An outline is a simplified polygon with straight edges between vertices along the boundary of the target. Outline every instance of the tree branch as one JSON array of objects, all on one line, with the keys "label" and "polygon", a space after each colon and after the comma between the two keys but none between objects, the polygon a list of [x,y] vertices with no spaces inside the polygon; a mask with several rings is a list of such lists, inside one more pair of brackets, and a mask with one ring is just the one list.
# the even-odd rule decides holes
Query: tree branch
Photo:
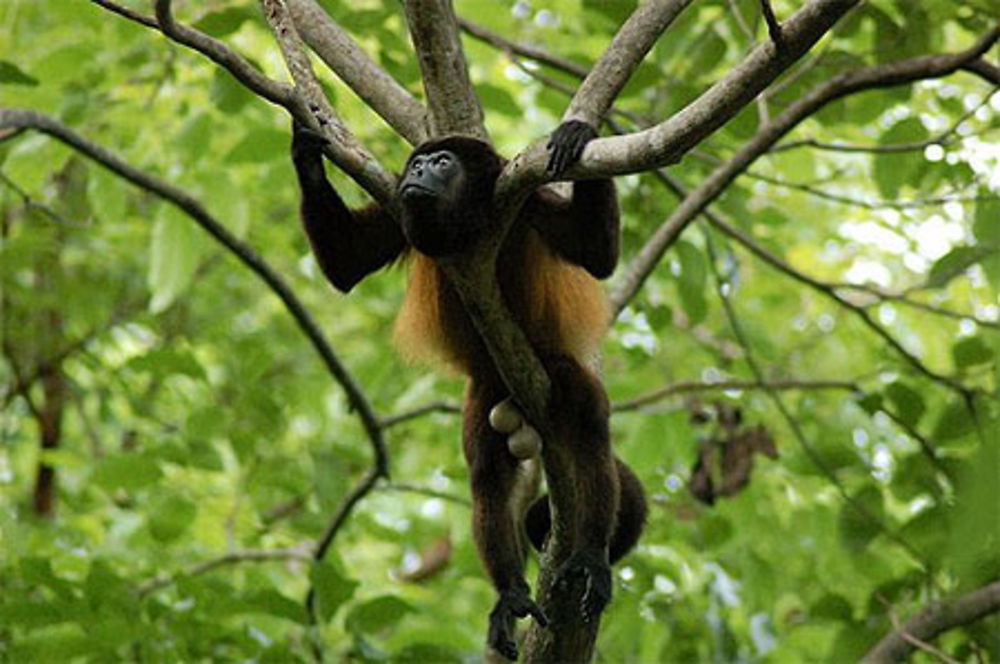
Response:
[{"label": "tree branch", "polygon": [[975,622],[994,613],[1000,612],[1000,581],[995,581],[985,586],[956,598],[932,604],[905,623],[902,628],[893,631],[877,643],[861,660],[862,664],[895,664],[904,660],[914,651],[915,646],[906,636],[925,642],[932,640],[944,632]]},{"label": "tree branch", "polygon": [[325,64],[372,109],[412,145],[417,145],[428,138],[428,112],[421,103],[370,58],[367,54],[329,14],[313,0],[286,0],[289,12],[300,35]]},{"label": "tree branch", "polygon": [[[812,46],[859,0],[812,0],[783,25],[783,47],[778,50],[772,42],[760,44],[737,66],[696,100],[664,122],[651,128],[623,136],[597,139],[588,143],[580,162],[561,177],[572,179],[603,177],[643,171],[678,161],[686,152],[732,117]],[[546,155],[543,142],[539,142],[526,149],[508,163],[497,185],[498,199],[516,198],[518,193],[545,182]]]},{"label": "tree branch", "polygon": [[[90,0],[94,3],[119,15],[148,27],[157,29],[170,38],[201,53],[223,67],[252,92],[284,108],[299,122],[323,133],[331,141],[323,148],[327,156],[378,201],[384,204],[391,204],[395,186],[395,179],[340,122],[331,109],[321,117],[325,122],[322,126],[313,109],[296,92],[291,86],[267,78],[243,57],[221,42],[199,31],[176,23],[171,11],[171,0],[156,0],[156,19],[149,18],[108,0]],[[316,105],[329,107],[326,103]]]},{"label": "tree branch", "polygon": [[608,47],[586,77],[574,96],[564,116],[564,120],[582,120],[596,127],[600,125],[602,119],[629,78],[658,39],[680,13],[689,5],[691,0],[651,0],[638,7],[621,27]]},{"label": "tree branch", "polygon": [[757,380],[722,380],[714,382],[694,381],[679,381],[644,395],[631,399],[614,403],[612,407],[614,412],[624,412],[636,410],[674,396],[708,391],[753,390],[802,391],[825,390],[839,390],[853,392],[861,392],[860,386],[853,381],[825,380],[774,379],[764,382]]},{"label": "tree branch", "polygon": [[458,32],[458,24],[450,0],[406,0],[405,9],[412,40],[418,57],[433,129],[433,135],[463,134],[486,140],[487,136],[483,122],[483,112],[469,77],[468,68]]},{"label": "tree branch", "polygon": [[994,44],[1000,35],[1000,27],[996,27],[970,49],[961,53],[918,57],[886,65],[859,69],[843,73],[816,88],[793,103],[766,125],[730,159],[705,178],[700,186],[687,195],[666,221],[655,232],[623,272],[611,296],[612,307],[616,316],[635,295],[663,255],[687,225],[740,174],[798,124],[830,102],[850,94],[870,89],[898,85],[922,79],[940,77],[952,73],[967,63],[973,61]]}]

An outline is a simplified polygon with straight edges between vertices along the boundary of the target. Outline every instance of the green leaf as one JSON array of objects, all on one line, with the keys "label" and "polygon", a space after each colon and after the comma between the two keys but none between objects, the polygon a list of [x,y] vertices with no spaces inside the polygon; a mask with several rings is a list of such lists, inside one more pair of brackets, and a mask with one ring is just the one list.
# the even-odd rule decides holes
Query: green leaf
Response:
[{"label": "green leaf", "polygon": [[158,216],[152,233],[149,270],[147,277],[147,283],[152,293],[150,309],[154,313],[160,313],[166,309],[184,292],[191,282],[198,264],[199,254],[198,230],[193,227],[193,223],[178,214],[171,209]]},{"label": "green leaf", "polygon": [[682,305],[691,320],[692,325],[699,323],[705,319],[708,308],[705,293],[707,277],[707,263],[701,251],[690,243],[682,240],[676,244],[676,249],[680,262],[681,267],[677,282]]},{"label": "green leaf", "polygon": [[886,387],[886,394],[896,409],[896,413],[903,421],[912,426],[916,425],[926,411],[926,406],[921,394],[902,381],[895,381]]},{"label": "green leaf", "polygon": [[384,628],[391,627],[405,615],[415,610],[411,605],[398,597],[390,595],[384,595],[367,601],[354,607],[348,615],[345,621],[346,628],[354,634],[372,634]]},{"label": "green leaf", "polygon": [[215,69],[212,80],[210,90],[211,98],[221,112],[228,114],[236,113],[249,103],[257,98],[249,91],[227,71],[220,67]]},{"label": "green leaf", "polygon": [[271,160],[286,159],[290,141],[289,133],[270,129],[256,129],[251,131],[225,156],[225,160],[231,163],[246,163],[257,164]]},{"label": "green leaf", "polygon": [[149,528],[154,539],[161,542],[174,540],[184,533],[193,521],[197,513],[197,508],[193,503],[175,494],[160,495],[153,503],[149,519]]},{"label": "green leaf", "polygon": [[973,222],[973,232],[976,238],[981,244],[1000,248],[1000,200],[994,197],[987,197],[992,196],[991,192],[983,191],[979,194],[985,197],[977,201],[975,214]]},{"label": "green leaf", "polygon": [[503,88],[488,83],[476,84],[476,90],[480,99],[484,106],[484,110],[496,112],[511,117],[519,118],[523,116],[524,111],[510,92]]},{"label": "green leaf", "polygon": [[958,439],[974,430],[974,420],[971,416],[963,400],[955,400],[950,403],[940,415],[935,425],[932,435],[932,440],[937,443]]},{"label": "green leaf", "polygon": [[175,374],[180,374],[199,379],[206,379],[207,375],[204,369],[192,353],[176,347],[167,347],[165,348],[155,348],[145,354],[134,357],[125,365],[132,370],[138,372],[146,372],[160,376]]},{"label": "green leaf", "polygon": [[884,513],[883,500],[881,492],[877,487],[866,487],[852,495],[851,501],[844,504],[841,509],[838,522],[840,538],[843,545],[853,554],[857,554],[863,551],[868,545],[881,531],[879,523]]},{"label": "green leaf", "polygon": [[5,60],[0,60],[0,84],[4,84],[23,85],[33,87],[39,85],[39,80],[26,73],[15,64]]},{"label": "green leaf", "polygon": [[980,364],[991,362],[994,360],[993,350],[978,336],[974,336],[959,340],[952,346],[952,355],[957,368],[962,369]]},{"label": "green leaf", "polygon": [[323,561],[313,565],[310,574],[310,579],[313,585],[319,615],[324,622],[329,621],[335,614],[338,608],[352,596],[360,584],[346,576],[337,564],[337,567],[329,561]]},{"label": "green leaf", "polygon": [[158,481],[162,476],[162,472],[158,465],[148,456],[138,453],[129,453],[108,458],[101,462],[94,474],[94,481],[99,485],[109,491],[117,489],[134,490],[148,486]]},{"label": "green leaf", "polygon": [[[922,153],[918,151],[897,153],[880,153],[875,155],[872,161],[874,179],[882,196],[886,198],[896,198],[902,186],[918,187],[919,183],[918,173],[924,162]],[[891,145],[923,141],[930,136],[919,119],[915,117],[910,117],[897,122],[879,138],[882,145]]]},{"label": "green leaf", "polygon": [[935,262],[930,271],[925,287],[930,288],[941,288],[948,284],[954,278],[962,274],[970,267],[995,252],[996,248],[977,246],[960,246],[954,248]]},{"label": "green leaf", "polygon": [[219,38],[226,36],[238,30],[245,21],[255,19],[255,12],[247,6],[233,6],[217,11],[208,12],[192,24],[193,27],[214,37]]},{"label": "green leaf", "polygon": [[636,0],[616,0],[612,1],[604,0],[583,0],[582,4],[585,9],[602,15],[611,20],[615,25],[619,25],[625,21],[635,9],[637,5]]}]

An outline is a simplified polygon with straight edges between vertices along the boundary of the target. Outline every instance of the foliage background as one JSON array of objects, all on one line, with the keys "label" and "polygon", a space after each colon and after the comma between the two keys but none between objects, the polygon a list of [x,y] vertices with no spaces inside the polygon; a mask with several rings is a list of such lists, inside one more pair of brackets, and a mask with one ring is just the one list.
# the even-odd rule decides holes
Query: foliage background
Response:
[{"label": "foliage background", "polygon": [[[835,103],[800,127],[791,138],[869,146],[925,143],[920,149],[891,153],[792,149],[765,156],[718,200],[714,210],[798,271],[829,283],[869,283],[934,310],[855,290],[845,296],[935,373],[977,390],[977,422],[956,391],[906,362],[847,307],[764,264],[707,227],[689,229],[609,335],[602,364],[610,398],[619,403],[681,381],[755,380],[748,352],[768,380],[841,381],[852,389],[806,386],[780,393],[788,421],[765,390],[697,390],[613,416],[617,452],[637,468],[652,500],[651,522],[641,545],[616,571],[617,589],[598,643],[602,660],[645,662],[853,661],[902,618],[933,599],[972,589],[1000,576],[1000,448],[996,397],[1000,279],[1000,96],[979,78],[961,72],[944,80],[866,93]],[[457,416],[440,411],[389,428],[392,479],[363,501],[323,564],[309,565],[309,546],[371,459],[358,419],[276,297],[182,214],[38,133],[0,143],[0,264],[4,359],[0,367],[0,657],[5,661],[296,661],[323,647],[330,661],[463,661],[479,654],[492,594],[472,548]],[[40,109],[195,196],[290,281],[383,416],[461,396],[461,381],[433,368],[404,366],[390,348],[392,320],[401,300],[405,271],[396,268],[369,279],[345,298],[324,284],[298,227],[287,118],[200,56],[86,2],[7,0],[0,7],[0,106]],[[771,112],[842,69],[967,47],[999,9],[994,2],[872,0],[850,16],[767,99]],[[754,0],[702,1],[694,4],[658,44],[619,99],[618,107],[649,119],[668,117],[733,66],[762,31]],[[458,13],[518,42],[535,43],[587,66],[602,50],[633,3],[578,0],[490,4],[456,1]],[[464,43],[496,146],[509,155],[556,126],[568,99],[515,67],[505,54],[468,37]],[[747,489],[706,507],[686,490],[700,445],[720,438],[721,427],[691,419],[716,402],[739,407],[745,426],[763,425],[777,443],[779,459],[759,458]],[[399,81],[419,94],[419,74],[397,3],[369,0],[323,5]],[[281,60],[254,2],[177,3],[178,16],[233,46],[282,79]],[[677,202],[655,178],[647,174],[618,179],[625,224],[623,255],[631,256]],[[752,104],[670,172],[691,187],[756,131],[762,108]],[[398,169],[409,148],[336,80],[324,79],[343,119],[384,162]],[[938,645],[960,661],[1000,660],[1000,624],[995,617],[947,635]],[[59,497],[53,517],[35,515],[31,497],[40,463],[56,469]],[[422,550],[447,540],[450,562],[420,584],[400,580]],[[59,446],[41,450],[37,405],[51,403],[58,382]],[[311,578],[321,599],[322,627],[311,630],[302,603]],[[331,175],[353,204],[364,199],[344,175]],[[743,335],[737,335],[719,296],[718,276]],[[540,71],[573,85],[563,72]],[[777,2],[779,14],[799,3]]]}]

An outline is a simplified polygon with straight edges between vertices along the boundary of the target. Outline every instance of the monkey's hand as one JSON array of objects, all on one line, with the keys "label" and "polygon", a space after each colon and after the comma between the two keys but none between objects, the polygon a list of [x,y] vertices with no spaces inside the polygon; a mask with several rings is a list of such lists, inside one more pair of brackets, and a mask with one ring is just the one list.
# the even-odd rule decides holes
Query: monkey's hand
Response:
[{"label": "monkey's hand", "polygon": [[317,176],[326,179],[322,163],[322,148],[330,142],[325,136],[297,122],[293,122],[293,135],[291,149],[292,158],[297,167],[312,176]]},{"label": "monkey's hand", "polygon": [[570,167],[578,162],[582,155],[586,144],[598,136],[596,128],[586,122],[578,120],[570,120],[562,123],[552,134],[546,146],[550,153],[546,171],[558,176]]},{"label": "monkey's hand", "polygon": [[589,622],[599,616],[612,597],[612,584],[611,571],[606,550],[587,548],[576,551],[565,561],[556,574],[555,580],[556,586],[565,591],[575,577],[582,577],[585,581],[585,590],[581,600],[581,611],[585,622]]},{"label": "monkey's hand", "polygon": [[541,609],[530,597],[529,590],[525,584],[502,592],[489,617],[488,645],[508,659],[514,661],[518,659],[518,650],[514,640],[515,628],[515,620],[530,615],[542,626],[547,626],[548,621]]}]

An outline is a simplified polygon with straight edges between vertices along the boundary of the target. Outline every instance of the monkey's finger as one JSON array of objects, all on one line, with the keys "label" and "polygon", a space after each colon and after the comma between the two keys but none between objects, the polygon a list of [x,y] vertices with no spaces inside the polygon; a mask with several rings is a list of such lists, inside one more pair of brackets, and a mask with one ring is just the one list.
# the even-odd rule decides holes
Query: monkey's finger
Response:
[{"label": "monkey's finger", "polygon": [[532,603],[529,609],[530,614],[541,627],[548,627],[548,618],[539,606],[533,602]]}]

